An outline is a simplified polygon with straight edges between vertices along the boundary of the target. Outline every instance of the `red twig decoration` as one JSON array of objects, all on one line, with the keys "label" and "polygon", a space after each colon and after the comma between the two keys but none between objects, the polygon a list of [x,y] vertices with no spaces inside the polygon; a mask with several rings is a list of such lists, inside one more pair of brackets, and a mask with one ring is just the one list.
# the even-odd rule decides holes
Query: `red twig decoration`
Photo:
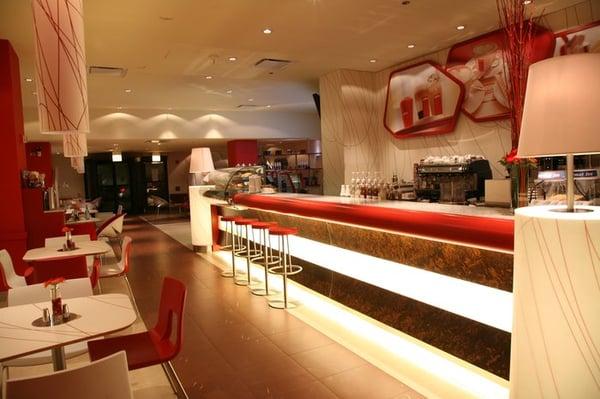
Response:
[{"label": "red twig decoration", "polygon": [[531,55],[535,31],[535,24],[532,16],[527,17],[526,8],[522,0],[496,0],[500,22],[506,36],[506,46],[503,53],[505,71],[507,78],[507,97],[511,114],[511,135],[512,147],[516,149],[518,145],[524,102],[528,69],[530,65]]}]

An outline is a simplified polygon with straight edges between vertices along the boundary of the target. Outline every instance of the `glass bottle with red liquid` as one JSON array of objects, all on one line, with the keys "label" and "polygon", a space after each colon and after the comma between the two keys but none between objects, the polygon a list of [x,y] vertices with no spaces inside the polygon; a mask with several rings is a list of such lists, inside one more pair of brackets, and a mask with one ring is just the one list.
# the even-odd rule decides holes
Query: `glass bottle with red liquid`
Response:
[{"label": "glass bottle with red liquid", "polygon": [[62,322],[62,300],[58,284],[53,284],[50,289],[51,295],[52,315],[51,319],[53,323]]}]

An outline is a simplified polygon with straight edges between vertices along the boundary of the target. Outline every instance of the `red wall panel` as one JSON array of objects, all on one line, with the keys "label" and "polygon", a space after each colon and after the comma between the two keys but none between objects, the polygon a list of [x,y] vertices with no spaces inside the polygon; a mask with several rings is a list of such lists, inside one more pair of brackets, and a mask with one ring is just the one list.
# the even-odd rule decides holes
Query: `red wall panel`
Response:
[{"label": "red wall panel", "polygon": [[0,157],[2,161],[0,169],[0,248],[6,248],[10,253],[17,272],[24,270],[24,265],[22,257],[26,249],[26,234],[22,201],[20,172],[26,168],[24,137],[24,129],[20,82],[19,60],[8,40],[0,40]]},{"label": "red wall panel", "polygon": [[228,165],[232,167],[243,164],[248,165],[252,164],[253,165],[258,163],[258,144],[257,140],[232,140],[227,143],[228,153]]}]

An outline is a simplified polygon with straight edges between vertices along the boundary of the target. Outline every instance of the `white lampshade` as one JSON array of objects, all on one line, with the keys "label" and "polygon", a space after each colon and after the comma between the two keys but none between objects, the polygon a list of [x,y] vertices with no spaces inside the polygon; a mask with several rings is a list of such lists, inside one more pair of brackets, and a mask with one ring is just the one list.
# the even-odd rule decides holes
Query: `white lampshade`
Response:
[{"label": "white lampshade", "polygon": [[518,157],[531,157],[595,153],[600,152],[600,54],[584,53],[551,58],[531,65],[529,71],[519,143],[518,150]]},{"label": "white lampshade", "polygon": [[36,63],[36,81],[39,118],[41,133],[89,132],[89,122],[87,88],[87,76],[85,52],[82,0],[32,0],[32,5],[35,39]]},{"label": "white lampshade", "polygon": [[206,147],[196,148],[192,149],[191,156],[190,166],[189,173],[206,173],[210,172],[214,170],[214,166],[211,153],[210,148]]},{"label": "white lampshade", "polygon": [[87,142],[87,137],[85,134],[78,132],[71,131],[69,132],[63,132],[63,152],[65,157],[72,158],[82,158],[88,155]]}]

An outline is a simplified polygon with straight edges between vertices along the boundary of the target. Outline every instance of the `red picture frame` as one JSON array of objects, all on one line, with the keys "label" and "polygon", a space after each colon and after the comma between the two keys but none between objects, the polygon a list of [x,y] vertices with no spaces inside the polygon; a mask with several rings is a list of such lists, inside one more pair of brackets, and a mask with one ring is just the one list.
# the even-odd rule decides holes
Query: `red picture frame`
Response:
[{"label": "red picture frame", "polygon": [[[386,129],[396,138],[405,138],[426,135],[434,135],[448,133],[454,131],[464,97],[464,86],[460,81],[450,74],[440,65],[432,61],[425,61],[391,71],[388,81],[383,122]],[[422,79],[424,74],[434,71],[428,78],[433,78],[427,82],[430,88],[439,86],[435,95],[422,95],[421,99],[420,110],[412,105],[417,95],[417,89],[409,90],[405,94],[392,92],[398,87],[393,80],[407,77],[413,80]],[[403,97],[398,110],[392,105],[390,98],[398,94]],[[402,110],[402,101],[411,98],[410,109]],[[450,90],[449,97],[444,101],[441,94]],[[418,77],[414,78],[416,72]]]},{"label": "red picture frame", "polygon": [[[508,118],[511,114],[508,105],[506,86],[508,82],[502,54],[501,52],[506,48],[506,36],[504,30],[500,29],[453,45],[449,51],[446,63],[446,70],[455,76],[464,84],[466,89],[465,100],[462,110],[470,119],[476,122],[485,122]],[[555,38],[553,32],[536,25],[534,44],[531,60],[532,64],[543,59],[552,57],[555,45]]]}]

